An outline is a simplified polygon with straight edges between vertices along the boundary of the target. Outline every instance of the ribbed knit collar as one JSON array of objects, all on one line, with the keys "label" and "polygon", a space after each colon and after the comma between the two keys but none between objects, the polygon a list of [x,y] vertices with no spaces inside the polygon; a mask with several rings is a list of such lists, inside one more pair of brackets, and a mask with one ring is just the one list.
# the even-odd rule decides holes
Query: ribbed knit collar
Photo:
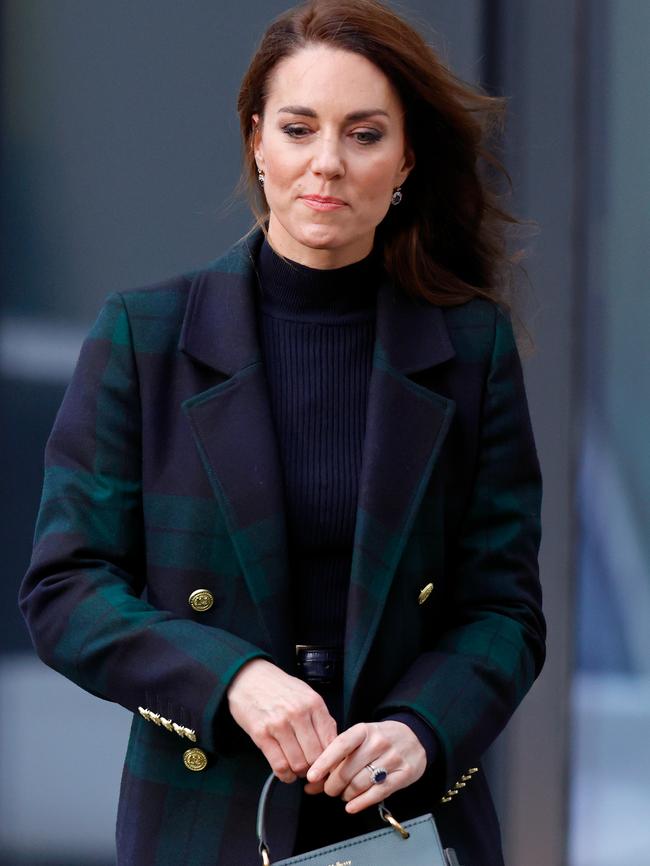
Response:
[{"label": "ribbed knit collar", "polygon": [[378,286],[382,269],[381,260],[375,248],[363,259],[342,267],[330,269],[313,268],[290,260],[286,261],[275,252],[265,237],[260,248],[257,265],[260,288],[260,299],[262,310],[273,315],[312,319],[351,319],[366,318],[374,311]]}]

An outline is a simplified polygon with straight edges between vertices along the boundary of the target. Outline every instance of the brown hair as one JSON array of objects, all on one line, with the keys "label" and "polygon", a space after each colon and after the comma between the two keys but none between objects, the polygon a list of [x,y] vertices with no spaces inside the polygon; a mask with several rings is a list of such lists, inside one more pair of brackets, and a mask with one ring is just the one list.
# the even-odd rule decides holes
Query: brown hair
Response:
[{"label": "brown hair", "polygon": [[243,171],[237,188],[246,192],[256,221],[251,230],[261,227],[265,233],[269,210],[258,180],[253,148],[252,114],[263,116],[271,73],[278,62],[311,44],[321,43],[355,52],[372,61],[394,85],[405,110],[405,135],[415,154],[415,165],[403,185],[403,201],[390,209],[376,230],[376,241],[382,246],[385,270],[405,291],[439,305],[458,305],[478,295],[505,303],[511,275],[510,265],[520,256],[507,255],[507,228],[520,222],[502,207],[496,181],[510,178],[502,165],[488,147],[493,134],[501,131],[506,101],[458,79],[442,62],[434,50],[410,24],[378,0],[309,0],[277,16],[266,30],[241,84],[237,103],[243,143]]}]

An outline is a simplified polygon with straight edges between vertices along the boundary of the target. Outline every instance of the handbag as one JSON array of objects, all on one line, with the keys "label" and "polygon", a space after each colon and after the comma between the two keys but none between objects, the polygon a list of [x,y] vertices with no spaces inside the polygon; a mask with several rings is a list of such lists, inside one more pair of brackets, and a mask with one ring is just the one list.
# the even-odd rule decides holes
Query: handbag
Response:
[{"label": "handbag", "polygon": [[401,824],[396,820],[382,802],[378,804],[379,817],[390,826],[278,861],[272,861],[265,833],[267,807],[272,786],[276,777],[272,772],[264,784],[259,798],[257,816],[257,834],[260,854],[263,866],[296,866],[301,863],[310,866],[460,866],[454,850],[449,848],[443,850],[433,816],[428,814],[408,820]]}]

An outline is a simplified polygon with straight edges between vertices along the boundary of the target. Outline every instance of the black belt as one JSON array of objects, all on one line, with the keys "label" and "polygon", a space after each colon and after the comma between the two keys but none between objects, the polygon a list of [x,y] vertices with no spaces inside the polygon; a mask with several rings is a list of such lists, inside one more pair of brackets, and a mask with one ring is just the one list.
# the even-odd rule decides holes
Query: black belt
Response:
[{"label": "black belt", "polygon": [[343,652],[341,648],[312,645],[296,645],[296,661],[300,677],[306,681],[325,685],[340,682],[343,676]]}]

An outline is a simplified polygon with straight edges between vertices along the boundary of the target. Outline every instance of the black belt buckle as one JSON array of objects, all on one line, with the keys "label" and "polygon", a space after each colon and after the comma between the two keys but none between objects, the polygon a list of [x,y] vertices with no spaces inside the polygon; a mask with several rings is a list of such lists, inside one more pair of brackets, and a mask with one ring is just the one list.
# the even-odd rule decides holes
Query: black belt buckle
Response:
[{"label": "black belt buckle", "polygon": [[296,661],[300,677],[306,681],[323,685],[333,684],[341,679],[343,655],[342,650],[336,647],[329,647],[313,645],[296,645]]}]

